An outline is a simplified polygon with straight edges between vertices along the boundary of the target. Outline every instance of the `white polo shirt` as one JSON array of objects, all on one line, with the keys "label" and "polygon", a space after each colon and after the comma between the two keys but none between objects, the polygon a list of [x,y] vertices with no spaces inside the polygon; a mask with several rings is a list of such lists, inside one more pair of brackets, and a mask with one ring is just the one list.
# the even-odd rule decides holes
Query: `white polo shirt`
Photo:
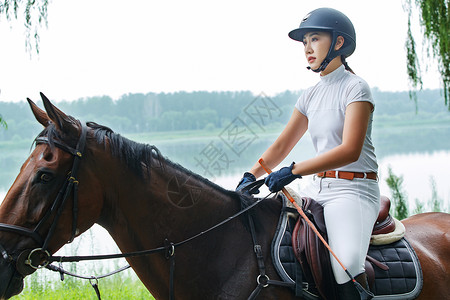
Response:
[{"label": "white polo shirt", "polygon": [[[342,138],[346,107],[351,103],[358,101],[366,101],[371,103],[375,107],[369,86],[363,79],[347,71],[342,64],[338,69],[325,76],[321,76],[320,82],[303,92],[299,98],[295,106],[299,111],[308,118],[308,130],[311,136],[317,155],[319,155],[334,148],[342,143]],[[373,115],[372,111],[370,118],[366,135],[360,157],[357,161],[342,167],[335,169],[341,171],[366,172],[377,172],[378,166],[371,137]]]}]

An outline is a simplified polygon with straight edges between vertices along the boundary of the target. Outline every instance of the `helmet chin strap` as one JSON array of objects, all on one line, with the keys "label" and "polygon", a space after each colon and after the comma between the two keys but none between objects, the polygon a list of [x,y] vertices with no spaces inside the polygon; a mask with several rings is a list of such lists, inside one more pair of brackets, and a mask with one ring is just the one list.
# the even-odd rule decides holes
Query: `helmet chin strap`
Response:
[{"label": "helmet chin strap", "polygon": [[327,56],[327,58],[325,58],[319,67],[320,68],[314,69],[313,69],[309,66],[308,65],[307,69],[312,71],[316,73],[323,72],[321,71],[325,70],[328,65],[330,61]]},{"label": "helmet chin strap", "polygon": [[337,37],[339,36],[335,33],[333,33],[332,39],[332,43],[326,57],[324,59],[321,64],[317,69],[313,69],[309,66],[308,65],[307,69],[317,73],[321,72],[326,69],[328,65],[334,58],[338,56],[339,52],[335,50],[334,49],[337,42]]}]

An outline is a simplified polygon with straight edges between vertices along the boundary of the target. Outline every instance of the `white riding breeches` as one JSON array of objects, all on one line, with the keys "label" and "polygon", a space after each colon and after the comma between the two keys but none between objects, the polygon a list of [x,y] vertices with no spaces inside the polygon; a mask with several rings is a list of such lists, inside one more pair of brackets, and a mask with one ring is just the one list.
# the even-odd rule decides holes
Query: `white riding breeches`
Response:
[{"label": "white riding breeches", "polygon": [[[364,264],[370,241],[372,230],[378,215],[380,204],[380,193],[378,183],[376,180],[356,178],[352,180],[329,178],[320,178],[314,175],[312,182],[304,189],[300,191],[301,196],[309,197],[320,203],[324,208],[324,217],[327,229],[329,245],[338,258],[348,270],[352,276],[356,276],[365,270]],[[348,282],[350,278],[332,255],[331,259],[333,271],[338,284],[342,284]]]}]

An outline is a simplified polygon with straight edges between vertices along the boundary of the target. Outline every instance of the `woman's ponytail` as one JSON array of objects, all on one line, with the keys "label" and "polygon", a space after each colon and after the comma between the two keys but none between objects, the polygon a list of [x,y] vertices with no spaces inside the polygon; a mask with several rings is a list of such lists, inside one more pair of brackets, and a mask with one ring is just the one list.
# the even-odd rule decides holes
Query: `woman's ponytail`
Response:
[{"label": "woman's ponytail", "polygon": [[353,74],[355,74],[355,72],[351,69],[346,61],[345,57],[343,56],[341,56],[341,60],[346,70],[352,73]]}]

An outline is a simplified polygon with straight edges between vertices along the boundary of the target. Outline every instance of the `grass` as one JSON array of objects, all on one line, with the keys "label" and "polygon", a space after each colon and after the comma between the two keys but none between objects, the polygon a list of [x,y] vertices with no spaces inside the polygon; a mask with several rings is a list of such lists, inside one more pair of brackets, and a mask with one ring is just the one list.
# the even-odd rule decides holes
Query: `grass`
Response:
[{"label": "grass", "polygon": [[[29,300],[33,299],[60,300],[98,299],[96,293],[89,280],[85,280],[66,276],[64,281],[60,281],[59,276],[48,276],[48,270],[41,270],[30,276],[25,279],[25,287],[21,294],[10,299],[15,300]],[[126,272],[103,278],[98,280],[98,286],[102,299],[114,300],[141,299],[155,300],[146,288],[132,271],[124,271]]]}]

